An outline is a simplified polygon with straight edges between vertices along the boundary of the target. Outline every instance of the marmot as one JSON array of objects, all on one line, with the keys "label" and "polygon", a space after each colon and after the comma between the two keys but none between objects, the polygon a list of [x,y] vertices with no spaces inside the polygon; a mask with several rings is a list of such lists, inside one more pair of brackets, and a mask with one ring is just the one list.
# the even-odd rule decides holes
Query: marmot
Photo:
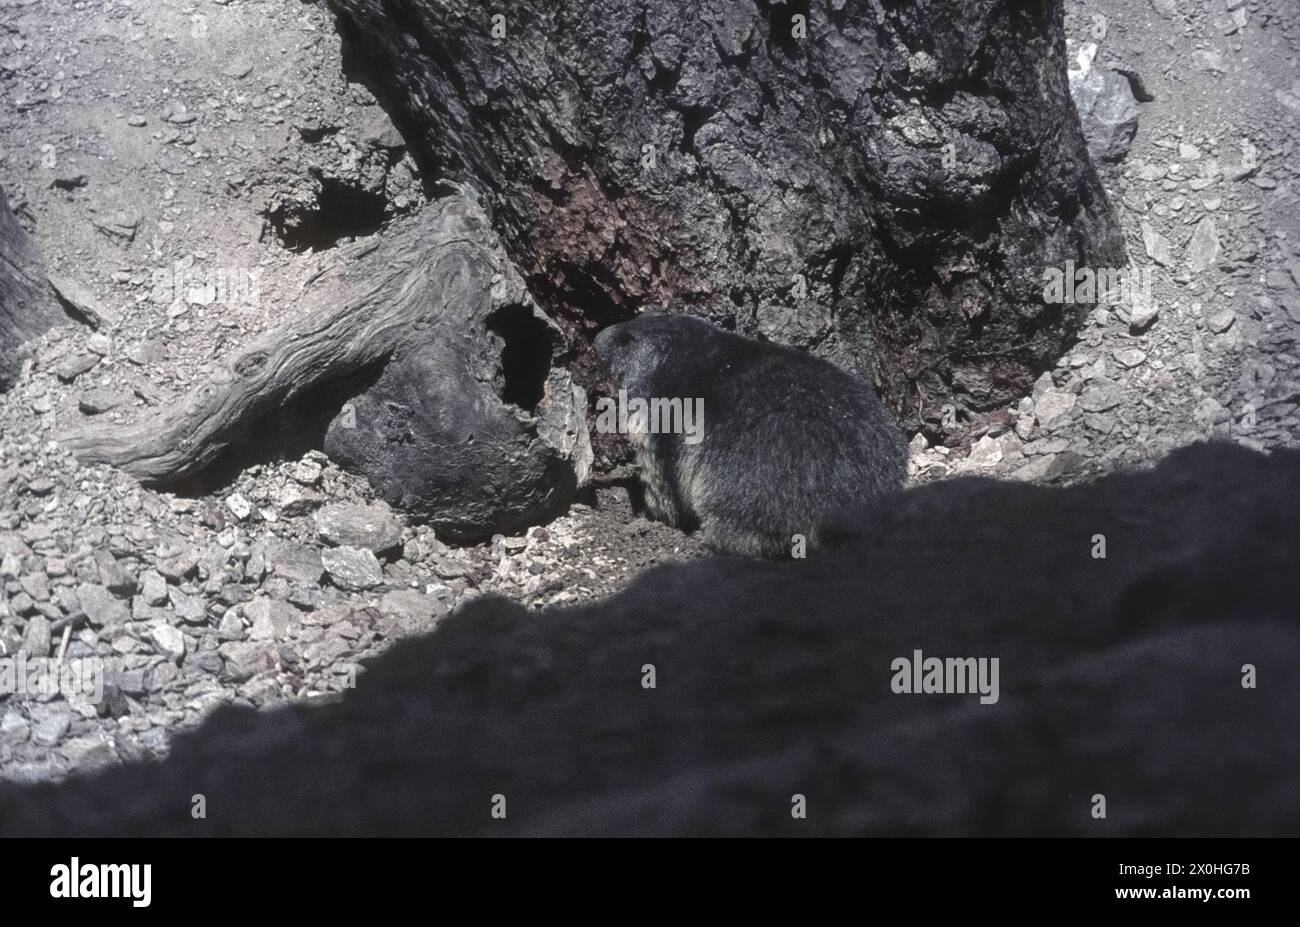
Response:
[{"label": "marmot", "polygon": [[726,552],[772,557],[790,553],[796,534],[815,544],[817,523],[829,511],[902,486],[907,458],[902,435],[868,386],[827,362],[802,352],[726,332],[699,318],[650,312],[603,330],[594,341],[597,354],[627,403],[681,400],[678,409],[700,409],[703,420],[697,434],[666,433],[641,417],[623,416],[645,488],[650,515],[686,530],[699,528],[711,546]]}]

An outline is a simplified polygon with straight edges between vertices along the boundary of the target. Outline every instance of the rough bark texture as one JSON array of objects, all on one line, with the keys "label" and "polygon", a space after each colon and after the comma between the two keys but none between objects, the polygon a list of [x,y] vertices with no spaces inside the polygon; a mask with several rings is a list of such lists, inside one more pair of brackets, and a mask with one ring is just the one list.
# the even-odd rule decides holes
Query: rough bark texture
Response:
[{"label": "rough bark texture", "polygon": [[4,192],[0,188],[0,392],[10,387],[18,374],[20,367],[17,349],[25,341],[39,335],[66,318],[48,285],[38,250],[16,221]]},{"label": "rough bark texture", "polygon": [[[8,834],[483,833],[835,833],[1283,834],[1300,826],[1300,676],[1300,574],[1300,454],[1280,451],[1270,458],[1223,443],[1181,450],[1151,473],[1110,477],[1092,486],[1056,490],[966,478],[937,483],[889,498],[839,519],[828,532],[830,547],[804,562],[777,564],[719,558],[658,569],[606,604],[539,615],[503,601],[480,601],[449,619],[431,636],[402,642],[380,658],[339,703],[264,713],[224,707],[200,731],[181,737],[162,764],[122,768],[59,786],[0,789],[0,832]],[[927,657],[999,657],[1000,699],[982,706],[974,695],[892,694],[892,661],[918,649]],[[207,820],[190,818],[195,793],[207,796]],[[490,816],[496,793],[507,797],[507,820]],[[795,793],[807,798],[806,820],[790,815]],[[1098,793],[1106,798],[1106,818],[1092,817]],[[1097,534],[1106,536],[1106,558],[1093,557]],[[1255,667],[1255,687],[1243,686],[1244,664]],[[655,688],[642,687],[648,663],[656,668]]]},{"label": "rough bark texture", "polygon": [[117,465],[147,484],[169,483],[208,468],[263,419],[332,384],[354,380],[382,365],[377,381],[335,398],[342,403],[323,440],[326,451],[365,473],[382,497],[430,521],[450,537],[478,537],[529,523],[565,504],[586,479],[590,453],[584,421],[585,397],[562,373],[552,374],[550,341],[560,335],[536,308],[476,203],[450,196],[380,236],[332,253],[325,268],[304,289],[305,313],[260,338],[175,407],[129,428],[98,424],[64,436],[62,442],[84,462]]},{"label": "rough bark texture", "polygon": [[[1079,322],[1079,306],[1043,305],[1043,269],[1065,264],[1122,265],[1123,244],[1088,155],[1068,93],[1060,0],[790,0],[582,0],[520,0],[505,6],[483,0],[333,0],[352,68],[387,101],[432,178],[441,174],[471,181],[492,198],[495,223],[541,304],[566,326],[578,379],[590,376],[587,345],[595,328],[650,306],[682,309],[817,352],[880,383],[886,400],[911,422],[937,422],[947,401],[974,410],[993,408],[1020,393],[1063,351]],[[798,37],[796,15],[806,18],[806,37]]]}]

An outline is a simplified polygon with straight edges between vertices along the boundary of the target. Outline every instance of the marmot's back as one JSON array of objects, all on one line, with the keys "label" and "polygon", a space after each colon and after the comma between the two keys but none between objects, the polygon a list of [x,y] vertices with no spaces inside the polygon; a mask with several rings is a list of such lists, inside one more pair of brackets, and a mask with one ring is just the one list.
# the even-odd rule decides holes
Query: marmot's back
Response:
[{"label": "marmot's back", "polygon": [[696,442],[679,433],[651,433],[633,442],[653,515],[683,527],[700,526],[714,547],[738,553],[776,557],[789,551],[793,534],[813,538],[817,525],[826,511],[901,487],[905,472],[905,447],[901,436],[872,391],[864,384],[825,361],[803,353],[724,332],[694,317],[648,314],[601,332],[595,346],[611,375],[629,397],[702,403],[703,426]]}]

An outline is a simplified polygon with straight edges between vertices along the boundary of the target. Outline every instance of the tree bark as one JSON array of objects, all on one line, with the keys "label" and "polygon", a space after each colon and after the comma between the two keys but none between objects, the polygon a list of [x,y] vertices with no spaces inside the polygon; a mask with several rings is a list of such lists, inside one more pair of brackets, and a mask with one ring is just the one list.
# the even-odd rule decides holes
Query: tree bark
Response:
[{"label": "tree bark", "polygon": [[43,333],[66,319],[48,285],[37,248],[15,219],[4,191],[0,188],[0,392],[11,387],[19,372],[18,348],[22,343]]},{"label": "tree bark", "polygon": [[[350,446],[375,445],[360,467],[389,500],[419,511],[442,466],[480,474],[420,512],[435,522],[452,520],[458,506],[473,506],[477,513],[463,528],[469,533],[497,530],[516,516],[492,506],[503,486],[526,513],[542,499],[558,506],[557,487],[570,494],[585,479],[584,430],[570,409],[576,398],[566,377],[547,379],[548,392],[534,410],[525,411],[500,396],[510,372],[504,368],[502,339],[491,330],[499,313],[510,310],[530,315],[543,332],[550,323],[537,310],[475,202],[448,196],[380,236],[334,251],[301,295],[305,310],[291,321],[266,333],[168,411],[132,426],[91,425],[64,435],[60,440],[84,462],[116,465],[146,484],[168,484],[209,468],[262,418],[292,405],[323,385],[384,362],[387,369],[427,355],[435,358],[433,376],[443,389],[432,392],[428,380],[407,384],[406,402],[425,396],[431,404],[452,408],[469,403],[473,412],[455,423],[457,429],[491,435],[493,440],[465,443],[461,433],[445,433],[427,421],[404,423],[403,432],[422,424],[433,431],[417,436],[443,452],[429,460],[425,472],[403,475],[387,469],[394,451],[358,410],[369,404],[368,389],[351,396],[332,427],[357,434]],[[506,447],[514,449],[505,468],[499,462]],[[568,424],[556,436],[552,418]]]},{"label": "tree bark", "polygon": [[588,343],[596,329],[648,307],[687,310],[744,332],[808,348],[878,383],[885,398],[909,423],[939,430],[945,404],[974,413],[999,407],[1025,391],[1069,346],[1087,307],[1044,303],[1042,274],[1050,267],[1123,264],[1123,241],[1087,152],[1068,92],[1061,1],[992,0],[789,0],[522,0],[506,5],[470,0],[328,0],[338,15],[350,65],[390,107],[428,174],[468,178],[492,197],[495,224],[541,305],[565,328],[578,381],[593,382]]}]

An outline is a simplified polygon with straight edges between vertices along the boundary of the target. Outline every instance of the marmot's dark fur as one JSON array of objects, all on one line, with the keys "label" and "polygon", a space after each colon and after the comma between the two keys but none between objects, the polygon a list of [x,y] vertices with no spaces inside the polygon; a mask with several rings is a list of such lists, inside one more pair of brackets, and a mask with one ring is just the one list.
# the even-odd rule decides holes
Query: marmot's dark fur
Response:
[{"label": "marmot's dark fur", "polygon": [[594,347],[613,380],[632,398],[703,400],[703,438],[691,444],[682,433],[649,433],[637,428],[629,429],[651,515],[685,529],[700,527],[709,543],[720,550],[749,555],[776,556],[789,553],[794,534],[814,541],[817,524],[827,512],[900,487],[905,476],[906,454],[902,437],[870,387],[827,362],[802,352],[732,334],[692,316],[649,313],[601,331]]}]

